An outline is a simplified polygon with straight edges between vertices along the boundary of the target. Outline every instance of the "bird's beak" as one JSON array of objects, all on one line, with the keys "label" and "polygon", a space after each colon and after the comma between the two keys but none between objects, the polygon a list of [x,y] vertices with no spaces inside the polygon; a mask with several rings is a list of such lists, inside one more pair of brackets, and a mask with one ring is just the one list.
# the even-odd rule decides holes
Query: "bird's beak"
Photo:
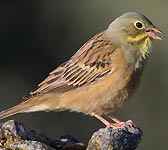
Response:
[{"label": "bird's beak", "polygon": [[154,39],[158,40],[162,40],[160,37],[155,34],[156,33],[161,33],[162,35],[162,31],[156,27],[151,27],[153,28],[148,28],[146,31],[147,35]]}]

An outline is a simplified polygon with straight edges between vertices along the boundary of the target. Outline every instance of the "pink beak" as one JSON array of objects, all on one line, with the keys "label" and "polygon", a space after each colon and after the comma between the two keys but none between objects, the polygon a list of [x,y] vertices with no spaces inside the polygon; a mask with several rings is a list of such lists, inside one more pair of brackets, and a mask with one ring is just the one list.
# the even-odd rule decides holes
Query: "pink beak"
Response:
[{"label": "pink beak", "polygon": [[153,28],[148,28],[146,31],[147,35],[153,38],[154,39],[158,40],[162,40],[160,37],[155,34],[155,32],[163,34],[162,33],[162,31],[156,27],[151,27]]}]

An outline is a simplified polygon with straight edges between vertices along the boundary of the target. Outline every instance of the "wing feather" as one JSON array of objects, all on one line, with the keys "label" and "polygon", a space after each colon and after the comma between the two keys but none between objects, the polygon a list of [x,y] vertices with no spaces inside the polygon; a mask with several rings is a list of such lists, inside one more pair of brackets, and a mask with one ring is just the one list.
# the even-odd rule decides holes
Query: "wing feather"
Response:
[{"label": "wing feather", "polygon": [[61,91],[58,89],[63,87],[68,88],[77,88],[77,87],[86,85],[92,83],[97,80],[101,79],[105,77],[113,71],[112,60],[112,56],[113,52],[118,48],[110,42],[103,34],[103,32],[99,34],[98,34],[91,39],[86,43],[72,56],[70,60],[64,63],[57,68],[49,74],[49,75],[45,80],[40,83],[36,89],[32,91],[29,95],[25,97],[25,99],[29,98],[32,96],[34,96],[48,92],[51,90],[55,89],[59,91]]}]

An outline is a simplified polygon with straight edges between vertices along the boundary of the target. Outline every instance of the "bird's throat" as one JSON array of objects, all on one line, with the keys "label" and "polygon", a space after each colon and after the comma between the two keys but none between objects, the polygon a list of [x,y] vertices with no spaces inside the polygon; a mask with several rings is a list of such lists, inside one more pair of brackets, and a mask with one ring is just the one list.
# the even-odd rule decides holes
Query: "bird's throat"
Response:
[{"label": "bird's throat", "polygon": [[136,71],[139,68],[143,68],[150,53],[151,47],[151,39],[149,38],[144,38],[143,40],[132,43],[129,43],[126,47],[126,45],[123,47],[125,55],[126,60],[129,66],[131,65]]},{"label": "bird's throat", "polygon": [[138,44],[137,60],[135,65],[135,69],[139,68],[144,67],[145,64],[150,53],[151,49],[151,39],[147,37],[148,38],[146,38]]}]

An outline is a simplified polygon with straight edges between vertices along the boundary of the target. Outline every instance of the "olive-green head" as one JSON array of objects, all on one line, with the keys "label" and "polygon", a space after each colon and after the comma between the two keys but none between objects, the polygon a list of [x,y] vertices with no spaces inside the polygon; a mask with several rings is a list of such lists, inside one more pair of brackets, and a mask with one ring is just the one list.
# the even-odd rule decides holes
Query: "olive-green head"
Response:
[{"label": "olive-green head", "polygon": [[155,34],[157,32],[162,33],[157,27],[153,25],[153,24],[148,18],[141,14],[136,12],[127,12],[129,13],[125,13],[113,21],[106,30],[105,33],[106,36],[115,44],[122,48],[126,55],[128,61],[132,63],[133,62],[135,62],[137,67],[139,67],[140,62],[145,59],[148,55],[150,51],[151,47],[151,43],[153,39],[161,40],[161,38]]},{"label": "olive-green head", "polygon": [[127,12],[129,13],[125,13],[116,19],[111,23],[106,31],[109,35],[109,37],[111,33],[111,38],[115,39],[123,43],[128,42],[133,44],[133,43],[142,41],[149,37],[150,40],[154,39],[161,40],[161,38],[154,33],[157,32],[161,33],[161,31],[155,26],[153,24],[148,18],[141,14],[136,12]]}]

